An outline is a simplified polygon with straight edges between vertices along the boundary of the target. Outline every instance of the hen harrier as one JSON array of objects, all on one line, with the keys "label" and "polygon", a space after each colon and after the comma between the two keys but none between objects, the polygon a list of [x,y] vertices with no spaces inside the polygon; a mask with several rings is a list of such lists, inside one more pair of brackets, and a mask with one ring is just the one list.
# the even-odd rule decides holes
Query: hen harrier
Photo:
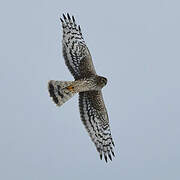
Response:
[{"label": "hen harrier", "polygon": [[107,163],[107,156],[112,161],[112,155],[114,156],[113,148],[114,144],[111,134],[108,116],[106,108],[104,103],[102,94],[101,89],[107,84],[107,80],[105,77],[99,76],[96,73],[88,47],[87,47],[83,38],[80,26],[77,26],[74,16],[70,17],[69,13],[66,17],[63,13],[63,19],[60,19],[62,23],[63,33],[63,38],[62,42],[63,48],[63,55],[67,66],[69,70],[74,77],[76,81],[55,81],[53,80],[49,81],[48,86],[49,93],[52,99],[57,106],[60,106],[68,100],[75,94],[79,93],[79,107],[80,111],[81,119],[90,136],[96,147],[102,160],[102,155]]}]

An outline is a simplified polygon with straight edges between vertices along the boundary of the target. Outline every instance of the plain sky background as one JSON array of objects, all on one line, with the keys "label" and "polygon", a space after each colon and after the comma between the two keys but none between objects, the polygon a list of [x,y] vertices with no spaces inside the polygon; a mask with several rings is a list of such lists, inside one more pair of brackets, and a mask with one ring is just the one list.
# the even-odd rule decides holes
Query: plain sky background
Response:
[{"label": "plain sky background", "polygon": [[[56,0],[52,1],[42,0],[25,1],[21,0],[11,1],[5,0],[0,2],[0,80],[1,84],[0,107],[0,180],[57,180],[73,179],[84,180],[100,179],[147,180],[157,179],[168,180],[180,180],[180,0],[120,0],[116,1],[80,0]],[[115,151],[116,157],[108,164],[101,160],[80,119],[78,104],[78,96],[76,96],[60,108],[56,107],[49,97],[47,89],[47,82],[52,79],[57,80],[72,80],[73,78],[65,66],[61,48],[62,32],[59,16],[67,12],[74,15],[77,23],[81,25],[85,40],[92,54],[97,73],[108,78],[108,84],[103,90],[105,102],[108,110],[113,138],[116,146]]]}]

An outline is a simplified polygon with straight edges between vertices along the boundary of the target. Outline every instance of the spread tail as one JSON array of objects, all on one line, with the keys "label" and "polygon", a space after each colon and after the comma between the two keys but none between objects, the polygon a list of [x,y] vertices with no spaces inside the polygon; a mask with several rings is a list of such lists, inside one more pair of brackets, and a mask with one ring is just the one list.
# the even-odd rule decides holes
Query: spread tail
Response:
[{"label": "spread tail", "polygon": [[52,80],[50,81],[49,81],[48,85],[48,89],[50,96],[54,102],[57,106],[60,106],[70,99],[72,96],[76,94],[73,90],[73,85],[72,87],[73,81],[56,81]]}]

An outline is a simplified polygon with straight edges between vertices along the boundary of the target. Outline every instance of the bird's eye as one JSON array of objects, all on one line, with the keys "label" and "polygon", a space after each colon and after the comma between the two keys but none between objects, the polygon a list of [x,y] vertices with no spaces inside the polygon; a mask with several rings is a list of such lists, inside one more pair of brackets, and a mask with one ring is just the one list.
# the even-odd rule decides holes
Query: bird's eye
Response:
[{"label": "bird's eye", "polygon": [[103,77],[102,81],[105,85],[107,82],[108,81],[104,78]]}]

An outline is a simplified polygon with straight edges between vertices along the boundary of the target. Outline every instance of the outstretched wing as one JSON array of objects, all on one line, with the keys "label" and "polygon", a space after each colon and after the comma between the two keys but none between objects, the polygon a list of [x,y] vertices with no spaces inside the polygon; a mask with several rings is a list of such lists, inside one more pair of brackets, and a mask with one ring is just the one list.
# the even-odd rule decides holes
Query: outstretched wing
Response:
[{"label": "outstretched wing", "polygon": [[110,129],[109,123],[108,116],[104,103],[101,91],[86,91],[88,92],[83,92],[79,93],[79,106],[80,110],[81,118],[89,134],[97,149],[97,150],[100,154],[100,156],[101,160],[103,155],[107,163],[107,156],[112,160],[112,155],[114,156],[113,148],[114,144],[111,134]]},{"label": "outstretched wing", "polygon": [[72,19],[67,13],[67,18],[63,13],[63,19],[60,18],[61,22],[62,22],[63,32],[63,42],[62,40],[63,48],[63,54],[65,61],[66,64],[68,68],[76,80],[77,79],[81,79],[81,78],[90,76],[92,74],[96,74],[95,69],[93,65],[91,56],[89,51],[86,45],[81,32],[80,26],[77,26],[75,20],[73,16],[72,15]]}]

